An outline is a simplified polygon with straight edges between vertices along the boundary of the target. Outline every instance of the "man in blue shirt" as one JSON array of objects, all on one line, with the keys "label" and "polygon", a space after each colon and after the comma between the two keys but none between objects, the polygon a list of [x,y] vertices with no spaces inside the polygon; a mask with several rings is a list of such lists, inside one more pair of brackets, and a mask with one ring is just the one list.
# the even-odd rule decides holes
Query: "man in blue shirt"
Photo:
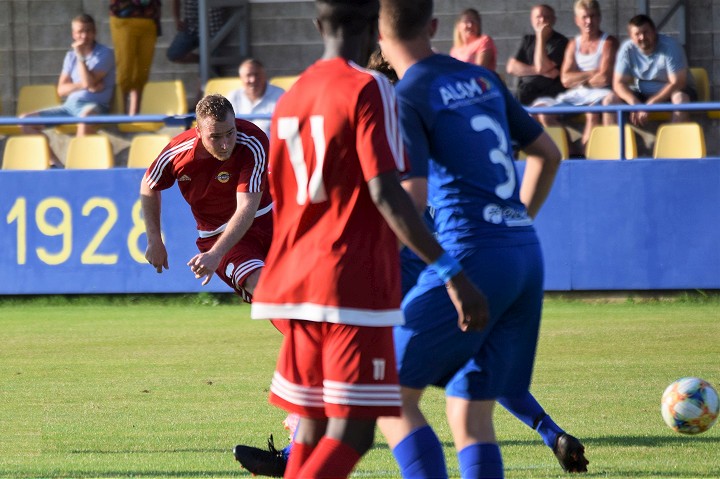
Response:
[{"label": "man in blue shirt", "polygon": [[[641,14],[630,19],[628,26],[629,39],[622,44],[617,53],[613,79],[613,92],[603,99],[603,105],[619,104],[623,102],[632,105],[664,103],[670,102],[674,104],[686,103],[698,100],[694,80],[689,70],[685,53],[680,44],[672,38],[662,34],[658,34],[654,23],[649,16]],[[629,120],[634,124],[640,126],[646,123],[648,116],[647,111],[632,111]],[[689,121],[689,112],[675,111],[672,118],[673,122]],[[604,116],[605,124],[616,124],[616,114],[607,112]]]},{"label": "man in blue shirt", "polygon": [[[463,477],[502,478],[503,464],[493,428],[492,411],[497,397],[516,397],[528,391],[534,360],[543,298],[543,269],[541,249],[532,222],[551,189],[561,156],[551,139],[515,100],[499,78],[488,70],[433,53],[430,40],[437,23],[432,17],[433,0],[382,0],[379,27],[383,53],[400,78],[396,88],[401,124],[411,164],[410,176],[402,183],[421,211],[427,204],[435,210],[434,224],[440,244],[456,259],[488,298],[491,323],[481,332],[463,335],[451,319],[455,313],[442,278],[427,268],[402,302],[407,324],[395,328],[395,340],[403,399],[403,415],[399,418],[383,418],[379,424],[405,477],[447,477],[442,446],[418,406],[425,387],[434,385],[446,388],[447,411]],[[512,158],[513,139],[529,154],[522,189]]]},{"label": "man in blue shirt", "polygon": [[[71,50],[66,53],[58,82],[57,91],[59,97],[65,97],[64,103],[58,107],[52,107],[23,115],[23,117],[39,116],[44,117],[60,116],[79,117],[108,113],[115,88],[115,63],[113,50],[96,42],[96,26],[93,18],[87,14],[81,14],[73,18],[71,25],[72,39]],[[78,124],[77,135],[81,136],[96,131],[91,124]],[[43,125],[23,125],[23,133],[41,133]],[[54,153],[50,157],[53,166],[63,166]]]}]

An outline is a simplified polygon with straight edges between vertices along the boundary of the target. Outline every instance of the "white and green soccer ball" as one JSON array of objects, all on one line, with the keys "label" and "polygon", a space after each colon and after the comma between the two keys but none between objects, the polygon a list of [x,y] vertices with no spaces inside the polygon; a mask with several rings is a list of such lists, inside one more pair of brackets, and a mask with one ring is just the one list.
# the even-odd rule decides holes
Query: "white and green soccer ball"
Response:
[{"label": "white and green soccer ball", "polygon": [[664,391],[661,402],[661,413],[666,424],[675,431],[684,434],[698,434],[706,431],[711,428],[718,418],[720,404],[716,390],[705,380],[695,377],[684,377],[673,382]]}]

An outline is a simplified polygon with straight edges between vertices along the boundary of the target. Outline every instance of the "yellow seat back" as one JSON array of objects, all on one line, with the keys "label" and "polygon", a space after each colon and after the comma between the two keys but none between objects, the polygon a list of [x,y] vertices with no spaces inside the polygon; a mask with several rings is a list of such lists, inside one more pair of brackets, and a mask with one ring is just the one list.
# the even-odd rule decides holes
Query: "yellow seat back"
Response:
[{"label": "yellow seat back", "polygon": [[288,91],[297,80],[299,77],[299,75],[290,75],[286,76],[275,76],[269,79],[269,83],[279,87],[286,91]]},{"label": "yellow seat back", "polygon": [[567,133],[564,127],[558,126],[548,126],[543,129],[551,137],[557,146],[561,154],[561,159],[569,159],[569,146],[568,142]]},{"label": "yellow seat back", "polygon": [[[565,160],[569,158],[569,144],[566,129],[561,126],[545,126],[544,130],[552,139],[558,148],[561,154],[561,159]],[[524,160],[528,157],[524,151],[520,150],[517,156],[518,160]]]},{"label": "yellow seat back", "polygon": [[217,78],[212,78],[207,81],[204,91],[204,95],[215,94],[220,94],[225,97],[228,98],[231,92],[242,87],[242,83],[238,77],[219,77]]},{"label": "yellow seat back", "polygon": [[[173,80],[171,81],[152,81],[147,83],[143,91],[139,113],[142,115],[163,115],[170,116],[187,114],[187,102],[185,89],[181,80]],[[131,123],[119,123],[118,128],[124,132],[148,132],[157,131],[165,125],[161,122],[135,122]]]},{"label": "yellow seat back", "polygon": [[710,102],[710,88],[709,77],[707,71],[702,67],[691,67],[689,69],[694,79],[699,102]]},{"label": "yellow seat back", "polygon": [[44,170],[48,168],[50,163],[50,151],[47,138],[43,135],[19,135],[8,138],[5,145],[5,149],[3,154],[2,169],[7,170]]},{"label": "yellow seat back", "polygon": [[[61,106],[61,101],[57,94],[57,86],[54,84],[36,84],[34,85],[25,85],[20,88],[16,108],[16,116],[51,107]],[[23,134],[19,125],[2,125],[0,128],[0,134],[5,135],[14,135]]]},{"label": "yellow seat back", "polygon": [[[590,137],[586,146],[586,158],[590,160],[618,160],[620,148],[620,129],[616,124],[611,126],[595,126],[591,132]],[[625,125],[625,159],[637,158],[637,143],[634,131],[629,125]]]},{"label": "yellow seat back", "polygon": [[703,129],[697,122],[688,122],[686,123],[670,123],[661,125],[658,129],[655,142],[653,156],[655,158],[670,158],[674,159],[697,158],[702,158],[706,156],[706,147]]},{"label": "yellow seat back", "polygon": [[18,116],[22,114],[31,112],[42,109],[61,105],[61,101],[57,94],[57,86],[54,84],[40,84],[36,85],[26,85],[21,87],[19,92],[16,112]]},{"label": "yellow seat back", "polygon": [[170,136],[162,134],[138,134],[133,137],[130,145],[127,164],[127,168],[147,168],[156,158],[161,151],[170,141]]},{"label": "yellow seat back", "polygon": [[114,158],[110,141],[107,136],[96,134],[79,137],[75,137],[70,140],[68,147],[65,167],[68,169],[106,169],[114,167]]}]

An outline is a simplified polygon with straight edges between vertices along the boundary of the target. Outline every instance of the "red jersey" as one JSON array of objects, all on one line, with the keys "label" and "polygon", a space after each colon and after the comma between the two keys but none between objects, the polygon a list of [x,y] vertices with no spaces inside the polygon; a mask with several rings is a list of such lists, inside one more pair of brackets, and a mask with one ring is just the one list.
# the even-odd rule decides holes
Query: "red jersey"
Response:
[{"label": "red jersey", "polygon": [[400,274],[397,239],[372,201],[366,182],[382,173],[402,169],[404,158],[393,88],[382,75],[364,69],[342,58],[318,61],[302,74],[295,85],[280,98],[273,115],[271,130],[270,168],[270,187],[275,206],[273,215],[274,233],[265,268],[255,291],[252,318],[283,318],[371,326],[403,324],[400,309]]},{"label": "red jersey", "polygon": [[272,220],[271,216],[272,202],[267,186],[267,161],[268,139],[261,129],[248,121],[236,119],[237,134],[235,147],[229,159],[221,161],[212,156],[203,146],[194,129],[186,131],[173,138],[147,170],[145,176],[146,183],[154,190],[163,190],[169,188],[177,181],[179,189],[190,207],[196,221],[199,237],[208,237],[221,233],[237,207],[236,192],[264,192],[255,218],[249,233],[261,229],[269,233],[272,229]]}]

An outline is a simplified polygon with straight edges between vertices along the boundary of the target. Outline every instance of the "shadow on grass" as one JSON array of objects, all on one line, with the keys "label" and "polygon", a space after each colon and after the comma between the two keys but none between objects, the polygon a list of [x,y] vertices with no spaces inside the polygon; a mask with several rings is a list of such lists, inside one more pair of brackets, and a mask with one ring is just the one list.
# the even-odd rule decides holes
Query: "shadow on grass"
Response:
[{"label": "shadow on grass", "polygon": [[[619,436],[595,438],[589,437],[583,437],[579,438],[585,446],[609,446],[642,447],[662,447],[692,443],[703,443],[716,444],[720,445],[720,441],[717,437],[700,435],[690,436],[674,435],[676,436]],[[539,440],[517,440],[501,441],[501,446],[524,446],[543,443]],[[443,444],[447,447],[454,447],[450,441]]]}]

